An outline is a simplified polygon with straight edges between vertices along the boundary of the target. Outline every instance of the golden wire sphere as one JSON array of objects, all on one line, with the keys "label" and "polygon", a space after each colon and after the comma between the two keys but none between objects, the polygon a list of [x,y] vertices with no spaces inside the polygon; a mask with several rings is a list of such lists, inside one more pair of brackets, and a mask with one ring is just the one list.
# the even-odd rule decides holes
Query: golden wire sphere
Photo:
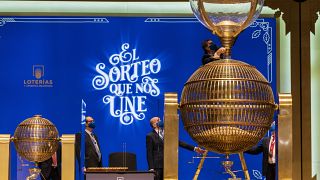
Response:
[{"label": "golden wire sphere", "polygon": [[32,117],[25,120],[19,124],[15,131],[14,135],[13,140],[17,153],[22,157],[29,161],[34,162],[42,162],[48,159],[56,152],[58,148],[59,138],[59,134],[56,128],[53,123],[52,123],[47,119],[41,117],[41,115],[36,115]]},{"label": "golden wire sphere", "polygon": [[201,146],[210,151],[225,154],[230,154],[242,152],[257,144],[266,133],[270,127],[276,107],[271,87],[269,83],[264,77],[255,67],[240,61],[229,59],[214,61],[203,66],[194,72],[184,86],[181,98],[180,108],[183,122],[185,128],[191,137]]}]

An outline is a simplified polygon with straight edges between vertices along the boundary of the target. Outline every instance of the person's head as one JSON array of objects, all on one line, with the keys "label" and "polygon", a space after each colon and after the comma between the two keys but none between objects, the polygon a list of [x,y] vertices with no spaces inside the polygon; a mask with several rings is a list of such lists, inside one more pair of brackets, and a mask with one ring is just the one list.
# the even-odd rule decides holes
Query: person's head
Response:
[{"label": "person's head", "polygon": [[202,43],[202,49],[203,49],[205,53],[209,53],[210,51],[210,47],[213,43],[214,42],[210,39],[206,39],[208,40],[204,40]]},{"label": "person's head", "polygon": [[218,48],[213,42],[211,39],[208,39],[202,42],[202,47],[205,53],[210,54],[211,54],[217,51],[218,49]]},{"label": "person's head", "polygon": [[154,117],[150,119],[150,126],[154,129],[159,129],[159,124],[157,124],[161,121],[159,117]]},{"label": "person's head", "polygon": [[85,126],[86,124],[86,129],[89,129],[87,130],[92,131],[95,127],[95,123],[94,119],[90,116],[87,116],[85,119],[86,123]]},{"label": "person's head", "polygon": [[270,129],[269,129],[272,134],[275,134],[276,127],[275,126],[275,122],[273,122],[270,127]]}]

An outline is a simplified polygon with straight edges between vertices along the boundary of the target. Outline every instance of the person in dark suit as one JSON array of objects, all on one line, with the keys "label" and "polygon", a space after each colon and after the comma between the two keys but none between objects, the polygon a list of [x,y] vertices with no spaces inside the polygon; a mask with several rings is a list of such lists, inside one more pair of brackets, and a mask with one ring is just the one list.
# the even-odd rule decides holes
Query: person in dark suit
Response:
[{"label": "person in dark suit", "polygon": [[[89,116],[87,116],[85,120],[86,120],[85,139],[85,166],[86,168],[91,167],[102,167],[102,155],[100,149],[99,140],[98,142],[98,137],[93,133],[93,129],[96,127],[95,122],[93,118]],[[76,135],[76,153],[78,161],[79,163],[80,161],[80,157],[81,139],[81,135],[82,134],[78,133]]]},{"label": "person in dark suit", "polygon": [[204,54],[202,58],[202,65],[204,65],[210,62],[223,58],[223,54],[225,53],[226,49],[223,47],[219,48],[216,44],[215,45],[211,39],[208,39],[202,42],[202,49],[204,50]]},{"label": "person in dark suit", "polygon": [[262,168],[263,168],[262,173],[266,178],[266,180],[275,180],[276,176],[276,139],[275,124],[273,123],[270,129],[271,133],[271,135],[272,136],[263,138],[260,143],[256,146],[249,150],[245,151],[245,153],[252,154],[256,154],[263,153]]},{"label": "person in dark suit", "polygon": [[[147,134],[146,139],[147,158],[149,169],[149,171],[155,171],[155,180],[162,180],[163,178],[163,164],[164,146],[163,139],[164,135],[163,128],[163,124],[159,117],[152,117],[150,121],[150,126],[154,129],[149,133]],[[198,147],[195,147],[191,145],[185,143],[181,141],[179,141],[179,146],[183,148],[187,149],[191,151],[195,151],[199,153],[204,153],[205,151]]]},{"label": "person in dark suit", "polygon": [[57,152],[55,152],[52,156],[52,157],[45,161],[41,162],[38,163],[39,167],[41,170],[41,175],[40,175],[42,180],[61,180],[61,144],[59,143]]}]

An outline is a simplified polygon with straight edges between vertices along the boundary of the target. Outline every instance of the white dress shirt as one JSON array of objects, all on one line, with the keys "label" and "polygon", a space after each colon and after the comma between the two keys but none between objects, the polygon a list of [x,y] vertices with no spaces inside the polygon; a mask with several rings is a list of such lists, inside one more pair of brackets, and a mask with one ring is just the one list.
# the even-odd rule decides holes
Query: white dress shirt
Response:
[{"label": "white dress shirt", "polygon": [[276,152],[275,148],[276,150],[276,145],[275,141],[276,143],[275,137],[273,134],[270,139],[269,146],[269,151],[268,162],[271,164],[275,164],[276,162],[276,156],[275,158],[276,154]]}]

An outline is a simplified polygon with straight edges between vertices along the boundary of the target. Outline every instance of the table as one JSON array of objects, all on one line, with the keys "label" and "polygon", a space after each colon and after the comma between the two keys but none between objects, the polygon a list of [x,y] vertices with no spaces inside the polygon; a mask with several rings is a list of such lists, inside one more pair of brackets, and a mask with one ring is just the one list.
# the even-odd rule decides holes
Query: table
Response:
[{"label": "table", "polygon": [[116,172],[86,172],[86,180],[154,180],[154,172],[144,171],[120,171]]}]

